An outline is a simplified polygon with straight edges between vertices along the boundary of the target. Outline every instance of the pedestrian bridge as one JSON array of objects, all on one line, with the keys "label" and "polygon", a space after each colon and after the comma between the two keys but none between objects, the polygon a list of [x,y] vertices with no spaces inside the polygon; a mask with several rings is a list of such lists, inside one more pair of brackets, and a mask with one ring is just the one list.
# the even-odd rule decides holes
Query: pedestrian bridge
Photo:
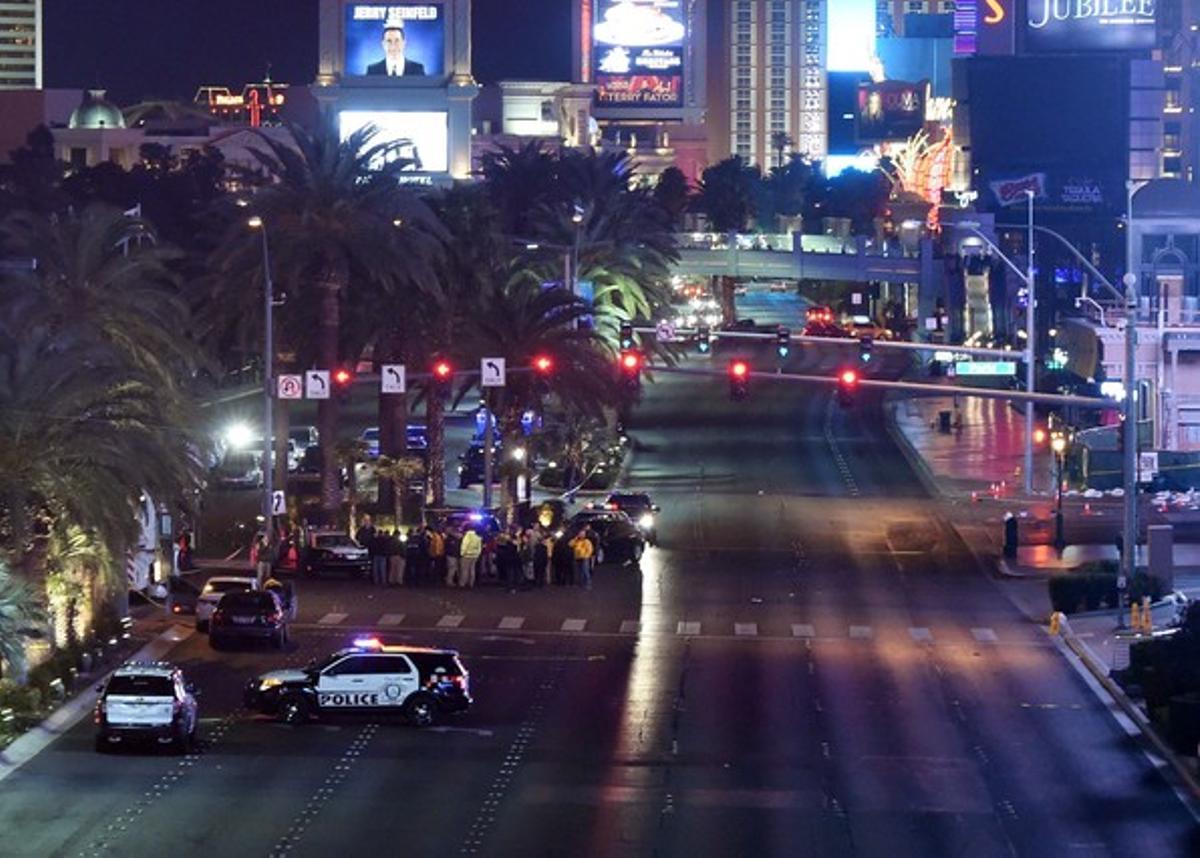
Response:
[{"label": "pedestrian bridge", "polygon": [[725,276],[743,278],[802,280],[828,280],[899,283],[932,283],[934,265],[932,244],[927,238],[914,247],[903,247],[897,242],[880,244],[864,236],[842,237],[823,235],[780,234],[744,234],[687,233],[678,236],[681,258],[673,270],[680,276]]}]

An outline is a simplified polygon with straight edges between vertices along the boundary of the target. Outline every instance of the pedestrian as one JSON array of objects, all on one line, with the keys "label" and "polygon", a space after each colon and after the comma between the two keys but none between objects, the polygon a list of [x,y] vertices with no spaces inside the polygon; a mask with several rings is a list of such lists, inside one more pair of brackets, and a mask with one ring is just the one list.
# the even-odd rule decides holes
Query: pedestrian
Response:
[{"label": "pedestrian", "polygon": [[446,574],[445,561],[445,540],[438,526],[427,528],[427,549],[431,573],[435,580],[443,580]]},{"label": "pedestrian", "polygon": [[410,584],[416,586],[423,578],[423,563],[425,556],[423,527],[417,526],[410,530],[403,547],[406,564],[406,575]]},{"label": "pedestrian", "polygon": [[537,535],[533,556],[534,577],[538,587],[545,586],[551,584],[550,573],[550,559],[553,548],[553,537],[548,531]]},{"label": "pedestrian", "polygon": [[555,583],[560,586],[566,586],[573,583],[574,573],[574,559],[570,541],[560,537],[555,538],[552,549],[551,560],[554,570]]},{"label": "pedestrian", "polygon": [[468,528],[463,535],[460,545],[460,586],[472,589],[475,585],[476,568],[483,549],[482,541],[478,533],[472,528]]},{"label": "pedestrian", "polygon": [[521,589],[530,589],[536,582],[536,574],[534,568],[534,555],[538,541],[535,529],[531,527],[519,533],[519,546],[521,569]]},{"label": "pedestrian", "polygon": [[515,593],[518,586],[521,566],[520,550],[516,535],[508,532],[500,534],[497,538],[496,553],[496,561],[500,579],[509,589],[510,593]]},{"label": "pedestrian", "polygon": [[369,547],[370,540],[374,537],[376,529],[372,523],[369,515],[364,515],[359,526],[355,532],[354,537],[359,544],[364,547]]},{"label": "pedestrian", "polygon": [[462,539],[457,529],[452,526],[447,528],[444,544],[446,572],[445,582],[448,587],[455,587],[459,584],[461,560],[461,545]]},{"label": "pedestrian", "polygon": [[405,551],[405,545],[401,538],[399,527],[389,537],[387,543],[387,582],[389,586],[398,587],[403,585],[407,565]]},{"label": "pedestrian", "polygon": [[260,585],[271,577],[274,566],[274,558],[268,534],[260,534],[257,541],[257,549],[255,553],[255,562],[256,576]]},{"label": "pedestrian", "polygon": [[178,553],[177,568],[180,572],[193,570],[194,566],[191,543],[191,532],[185,528],[180,534],[178,542]]},{"label": "pedestrian", "polygon": [[569,544],[574,562],[574,567],[576,582],[587,590],[591,590],[591,565],[594,554],[594,547],[586,528],[571,540]]},{"label": "pedestrian", "polygon": [[481,539],[481,552],[477,570],[480,580],[491,580],[497,577],[495,559],[495,555],[497,544],[497,534],[485,531]]},{"label": "pedestrian", "polygon": [[378,586],[385,586],[387,582],[387,567],[388,561],[387,556],[389,539],[386,531],[372,528],[373,534],[368,545],[368,554],[371,565],[371,577],[372,583]]}]

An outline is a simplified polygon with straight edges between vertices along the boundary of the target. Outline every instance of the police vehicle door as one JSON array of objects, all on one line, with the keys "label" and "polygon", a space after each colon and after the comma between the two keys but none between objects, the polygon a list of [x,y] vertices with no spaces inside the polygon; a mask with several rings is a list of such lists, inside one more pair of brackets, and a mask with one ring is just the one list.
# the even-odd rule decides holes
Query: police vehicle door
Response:
[{"label": "police vehicle door", "polygon": [[372,668],[376,685],[379,689],[380,697],[379,706],[402,706],[412,692],[419,688],[419,678],[417,670],[408,658],[401,654],[382,654],[372,657]]},{"label": "police vehicle door", "polygon": [[325,669],[320,676],[317,685],[318,707],[336,709],[373,707],[381,705],[382,695],[377,676],[372,672],[371,657],[361,655],[349,655]]}]

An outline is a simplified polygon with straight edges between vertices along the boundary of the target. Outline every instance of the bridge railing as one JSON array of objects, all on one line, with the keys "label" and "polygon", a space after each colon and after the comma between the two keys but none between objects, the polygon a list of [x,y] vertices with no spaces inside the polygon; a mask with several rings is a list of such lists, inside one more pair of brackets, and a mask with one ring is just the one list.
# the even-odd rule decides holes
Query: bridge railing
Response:
[{"label": "bridge railing", "polygon": [[802,252],[809,253],[851,255],[860,254],[869,256],[898,258],[913,257],[920,255],[915,247],[905,247],[899,241],[889,240],[878,242],[872,237],[790,233],[783,234],[749,233],[730,234],[711,232],[691,232],[677,234],[680,250],[728,251],[732,249],[739,251],[762,251],[782,253],[793,253],[798,239]]}]

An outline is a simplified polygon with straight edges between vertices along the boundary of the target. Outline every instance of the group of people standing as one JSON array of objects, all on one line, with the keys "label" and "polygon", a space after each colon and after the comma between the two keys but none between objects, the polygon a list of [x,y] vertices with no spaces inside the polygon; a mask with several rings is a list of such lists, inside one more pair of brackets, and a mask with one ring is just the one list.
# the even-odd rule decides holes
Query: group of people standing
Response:
[{"label": "group of people standing", "polygon": [[561,586],[578,585],[591,590],[592,567],[599,548],[599,536],[588,526],[564,542],[547,528],[537,525],[526,528],[512,527],[494,534],[480,526],[418,525],[403,536],[400,531],[377,528],[367,518],[355,533],[355,539],[368,550],[372,583],[378,586],[420,586],[441,583],[448,587],[470,589],[483,582],[498,582],[512,592],[555,584]]}]

